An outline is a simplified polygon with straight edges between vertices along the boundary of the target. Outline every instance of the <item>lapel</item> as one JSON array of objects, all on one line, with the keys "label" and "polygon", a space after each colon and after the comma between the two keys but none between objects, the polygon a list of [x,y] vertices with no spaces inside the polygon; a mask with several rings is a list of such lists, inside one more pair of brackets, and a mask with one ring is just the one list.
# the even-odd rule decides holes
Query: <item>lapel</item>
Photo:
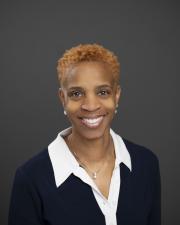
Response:
[{"label": "lapel", "polygon": [[129,210],[131,210],[132,188],[132,178],[133,174],[129,169],[124,163],[121,163],[120,166],[120,176],[121,180],[120,189],[119,197],[117,211],[117,215],[123,215],[124,218],[124,215],[128,215],[129,214]]},{"label": "lapel", "polygon": [[72,219],[74,224],[85,225],[83,224],[92,225],[104,225],[105,223],[105,219],[97,203],[91,188],[90,186],[84,183],[78,178],[72,174],[58,189],[59,195],[62,204],[64,209],[71,218]]},{"label": "lapel", "polygon": [[[118,201],[117,214],[117,224],[124,225],[130,225],[135,224],[142,225],[147,224],[147,221],[149,209],[147,187],[147,180],[145,175],[144,174],[144,170],[142,169],[137,168],[137,167],[140,163],[141,162],[137,162],[133,165],[133,169],[131,172],[125,164],[121,163],[120,166],[120,176],[121,180],[119,197]],[[133,162],[136,160],[132,160]]]},{"label": "lapel", "polygon": [[[58,190],[61,201],[57,201],[62,204],[59,208],[63,207],[63,209],[66,213],[66,217],[69,213],[69,217],[68,219],[72,220],[75,224],[84,225],[84,221],[86,221],[86,224],[103,225],[105,224],[105,219],[97,203],[93,193],[91,187],[84,183],[79,179],[72,174],[61,186]],[[132,173],[129,169],[125,164],[121,163],[120,166],[120,175],[121,181],[119,197],[117,211],[117,224],[125,224],[127,225],[126,221],[129,220],[129,216],[132,215],[132,210],[133,210],[132,206],[133,196]]]}]

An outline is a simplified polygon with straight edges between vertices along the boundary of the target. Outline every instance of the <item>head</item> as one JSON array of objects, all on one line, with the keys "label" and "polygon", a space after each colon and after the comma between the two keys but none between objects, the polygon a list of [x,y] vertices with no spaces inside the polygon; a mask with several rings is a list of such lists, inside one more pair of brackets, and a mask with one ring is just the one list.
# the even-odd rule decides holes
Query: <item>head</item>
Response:
[{"label": "head", "polygon": [[119,83],[120,65],[116,56],[112,52],[97,44],[85,44],[76,46],[65,52],[63,56],[58,61],[57,69],[59,82],[61,87],[58,93],[61,102],[72,126],[73,131],[87,139],[98,138],[108,132],[117,107],[120,96],[121,89],[120,88]]}]

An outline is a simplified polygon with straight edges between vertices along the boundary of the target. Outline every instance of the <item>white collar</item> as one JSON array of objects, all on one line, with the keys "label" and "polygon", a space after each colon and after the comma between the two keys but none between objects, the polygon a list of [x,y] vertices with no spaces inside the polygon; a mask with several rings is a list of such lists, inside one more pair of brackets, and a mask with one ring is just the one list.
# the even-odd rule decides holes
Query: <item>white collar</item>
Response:
[{"label": "white collar", "polygon": [[[59,133],[54,141],[48,145],[48,151],[49,155],[52,165],[54,173],[56,185],[58,187],[73,173],[79,168],[79,165],[75,158],[69,149],[63,137],[70,133],[71,133],[71,127],[69,127]],[[132,172],[131,160],[130,155],[121,137],[117,134],[111,129],[110,128],[110,133],[112,137],[114,144],[116,157],[115,166],[119,166],[120,162],[124,163]]]}]

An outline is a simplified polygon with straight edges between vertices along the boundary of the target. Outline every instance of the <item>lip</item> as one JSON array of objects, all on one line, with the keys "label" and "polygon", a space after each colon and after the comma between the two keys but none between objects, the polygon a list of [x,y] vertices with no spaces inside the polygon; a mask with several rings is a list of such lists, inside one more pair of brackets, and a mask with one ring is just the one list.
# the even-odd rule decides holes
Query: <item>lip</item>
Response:
[{"label": "lip", "polygon": [[104,119],[104,116],[106,115],[99,115],[97,116],[93,116],[89,117],[91,116],[86,117],[88,116],[84,117],[80,117],[80,119],[83,125],[84,125],[89,128],[96,128],[100,126]]},{"label": "lip", "polygon": [[97,118],[103,116],[103,117],[107,115],[107,113],[104,113],[100,114],[95,114],[83,115],[79,116],[79,119],[84,119],[82,118],[91,119]]},{"label": "lip", "polygon": [[104,115],[99,115],[95,116],[84,116],[78,117],[81,119],[95,119],[99,117],[106,116]]}]

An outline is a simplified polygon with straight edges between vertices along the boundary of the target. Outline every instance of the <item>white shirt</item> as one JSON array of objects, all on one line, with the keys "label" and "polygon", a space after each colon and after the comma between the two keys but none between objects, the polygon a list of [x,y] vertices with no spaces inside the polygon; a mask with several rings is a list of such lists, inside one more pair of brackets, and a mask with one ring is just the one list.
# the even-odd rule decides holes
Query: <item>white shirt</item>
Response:
[{"label": "white shirt", "polygon": [[109,133],[111,134],[115,149],[115,166],[112,175],[110,186],[108,200],[104,197],[92,179],[88,174],[83,168],[79,166],[79,164],[74,156],[69,149],[63,137],[71,133],[71,127],[60,132],[57,137],[53,142],[49,144],[48,149],[49,156],[51,161],[54,173],[56,185],[58,188],[72,173],[76,176],[82,180],[82,181],[91,186],[93,193],[98,204],[101,210],[105,217],[106,225],[117,225],[116,214],[118,202],[120,187],[120,163],[124,163],[130,170],[132,170],[131,165],[131,161],[129,153],[121,137],[115,133],[111,128]]}]

